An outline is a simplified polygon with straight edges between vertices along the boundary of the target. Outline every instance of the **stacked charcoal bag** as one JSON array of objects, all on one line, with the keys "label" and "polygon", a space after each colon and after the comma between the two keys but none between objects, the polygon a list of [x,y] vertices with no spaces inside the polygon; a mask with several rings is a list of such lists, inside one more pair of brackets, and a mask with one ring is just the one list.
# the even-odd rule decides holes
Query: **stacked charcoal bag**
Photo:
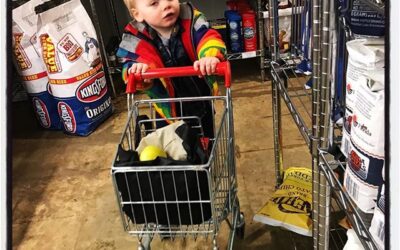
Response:
[{"label": "stacked charcoal bag", "polygon": [[339,39],[336,63],[337,68],[335,80],[336,84],[334,88],[335,90],[332,116],[332,120],[341,125],[346,112],[345,109],[345,91],[343,80],[343,73],[345,70],[345,41],[349,39],[353,36],[352,38],[379,37],[384,36],[385,28],[384,17],[377,12],[362,0],[356,0],[352,1],[348,0],[339,0],[338,3],[340,18],[344,18],[345,22],[349,28],[349,32],[343,28],[338,28],[338,39]]},{"label": "stacked charcoal bag", "polygon": [[38,39],[40,44],[43,60],[46,65],[52,92],[57,101],[58,112],[63,123],[65,132],[70,134],[87,136],[106,119],[111,115],[112,111],[111,98],[107,86],[100,55],[99,45],[93,25],[87,13],[79,0],[56,0],[43,3],[34,9],[39,16],[38,23]]},{"label": "stacked charcoal bag", "polygon": [[355,36],[373,36],[380,37],[384,36],[385,32],[385,17],[381,15],[370,6],[363,0],[352,0],[352,6],[351,10],[349,14],[349,19],[350,28],[352,32]]},{"label": "stacked charcoal bag", "polygon": [[37,27],[37,16],[34,11],[34,7],[44,1],[41,0],[32,0],[28,2],[26,1],[15,3],[14,1],[12,32],[13,61],[23,83],[23,85],[33,105],[34,112],[41,127],[48,129],[61,129],[61,125],[57,109],[57,104],[49,88],[48,82],[49,80],[47,75],[46,68],[37,49],[37,39],[36,35]]},{"label": "stacked charcoal bag", "polygon": [[346,95],[345,100],[346,106],[341,149],[342,152],[347,158],[350,147],[350,143],[351,127],[356,100],[357,87],[365,83],[365,77],[362,76],[367,72],[372,72],[384,68],[384,40],[377,38],[366,38],[364,39],[359,39],[350,41],[346,43],[348,54],[348,62],[346,76]]},{"label": "stacked charcoal bag", "polygon": [[[382,171],[384,164],[385,155],[384,150],[384,114],[384,68],[375,68],[359,76],[358,84],[354,89],[355,91],[351,122],[350,147],[344,181],[345,186],[350,196],[354,201],[367,227],[369,226],[376,203],[379,187],[383,184]],[[363,53],[368,52],[364,49],[361,49]]]},{"label": "stacked charcoal bag", "polygon": [[[135,131],[135,151],[124,148],[123,143],[119,146],[116,158],[114,171],[116,186],[120,195],[122,210],[134,224],[153,223],[160,225],[185,225],[198,224],[209,220],[212,216],[208,175],[210,169],[206,166],[208,161],[208,147],[203,146],[198,131],[182,121],[178,121],[162,128],[158,129],[142,138],[140,132]],[[149,144],[166,152],[151,159],[143,160],[142,155]],[[147,116],[142,125],[150,125],[144,130],[153,131]]]}]

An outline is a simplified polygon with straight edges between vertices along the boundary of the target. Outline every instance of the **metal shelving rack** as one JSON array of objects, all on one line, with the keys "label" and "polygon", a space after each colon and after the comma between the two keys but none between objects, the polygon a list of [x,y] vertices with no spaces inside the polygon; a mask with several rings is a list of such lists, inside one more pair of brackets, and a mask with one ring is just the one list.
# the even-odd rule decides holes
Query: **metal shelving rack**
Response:
[{"label": "metal shelving rack", "polygon": [[[334,7],[334,0],[310,0],[312,5],[312,65],[313,71],[310,77],[298,75],[295,69],[299,61],[297,43],[293,44],[292,55],[287,59],[280,58],[278,39],[279,20],[277,0],[269,0],[269,14],[271,35],[273,40],[271,48],[272,56],[271,68],[272,82],[272,97],[276,183],[277,187],[282,183],[283,171],[281,104],[281,99],[284,101],[308,148],[312,157],[313,183],[313,209],[312,213],[313,223],[313,241],[314,249],[330,249],[334,243],[337,249],[341,249],[334,240],[330,246],[329,239],[338,234],[342,245],[347,241],[342,239],[336,229],[331,227],[331,213],[335,204],[340,210],[345,212],[354,229],[365,249],[378,249],[372,237],[364,223],[353,202],[336,174],[340,170],[344,172],[345,164],[334,159],[334,156],[328,153],[329,141],[329,135],[334,128],[330,121],[331,113],[331,91],[330,80],[332,64],[331,59],[332,44],[335,42],[330,35],[332,28],[330,24],[330,17],[331,13],[337,14],[338,10],[331,11]],[[384,3],[380,0],[363,0],[376,9],[380,13],[384,13]],[[312,88],[307,90],[295,88],[302,85],[312,77]],[[298,34],[296,28],[296,21],[292,21],[292,34]],[[306,105],[311,104],[311,112]],[[300,1],[293,0],[296,6]],[[291,39],[296,42],[297,35]]]}]

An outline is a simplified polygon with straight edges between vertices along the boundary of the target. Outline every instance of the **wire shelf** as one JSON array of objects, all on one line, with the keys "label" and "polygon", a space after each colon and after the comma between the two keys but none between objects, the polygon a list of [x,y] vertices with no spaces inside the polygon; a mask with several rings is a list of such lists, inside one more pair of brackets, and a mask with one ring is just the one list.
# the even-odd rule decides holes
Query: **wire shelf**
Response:
[{"label": "wire shelf", "polygon": [[362,217],[358,211],[358,209],[347,192],[342,183],[339,179],[340,173],[344,173],[345,169],[345,165],[341,162],[334,160],[327,160],[330,156],[326,151],[320,150],[319,152],[321,161],[319,166],[321,171],[325,176],[328,182],[331,187],[332,194],[341,210],[342,210],[346,213],[347,217],[365,249],[369,249],[378,250],[377,245],[374,241],[365,223],[366,221]]},{"label": "wire shelf", "polygon": [[228,53],[227,58],[229,60],[235,60],[251,58],[258,57],[263,53],[263,50],[257,50],[255,51],[244,52],[234,53]]},{"label": "wire shelf", "polygon": [[300,63],[300,59],[280,59],[276,62],[271,62],[271,72],[273,80],[277,83],[278,90],[286,104],[307,145],[310,147],[310,140],[311,132],[309,128],[311,124],[311,103],[312,99],[311,94],[311,89],[306,89],[305,84],[310,80],[311,76],[304,75],[296,72],[296,66]]}]

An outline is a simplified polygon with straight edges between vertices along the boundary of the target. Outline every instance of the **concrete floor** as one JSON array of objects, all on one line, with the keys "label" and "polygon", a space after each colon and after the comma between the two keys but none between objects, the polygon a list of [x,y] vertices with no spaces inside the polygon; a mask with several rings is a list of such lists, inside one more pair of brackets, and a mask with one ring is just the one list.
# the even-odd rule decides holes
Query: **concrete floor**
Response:
[{"label": "concrete floor", "polygon": [[[61,132],[45,131],[39,129],[35,122],[34,117],[27,102],[14,103],[13,112],[13,192],[12,203],[13,219],[13,249],[136,249],[137,240],[123,231],[110,174],[110,169],[117,145],[126,120],[125,97],[123,93],[114,99],[115,113],[89,137],[81,137],[67,136]],[[275,187],[271,95],[270,83],[260,84],[257,62],[251,60],[245,63],[237,63],[233,65],[234,83],[232,88],[233,94],[238,177],[241,208],[245,215],[246,224],[245,239],[236,241],[235,249],[296,249],[311,249],[311,239],[299,236],[280,229],[271,227],[252,221],[254,215],[270,197]],[[282,105],[284,160],[284,166],[310,166],[311,160],[303,140],[285,106]],[[152,245],[152,249],[211,249],[211,239],[192,239],[171,241],[155,238]],[[227,226],[224,225],[218,237],[219,249],[225,249],[227,238]]]}]

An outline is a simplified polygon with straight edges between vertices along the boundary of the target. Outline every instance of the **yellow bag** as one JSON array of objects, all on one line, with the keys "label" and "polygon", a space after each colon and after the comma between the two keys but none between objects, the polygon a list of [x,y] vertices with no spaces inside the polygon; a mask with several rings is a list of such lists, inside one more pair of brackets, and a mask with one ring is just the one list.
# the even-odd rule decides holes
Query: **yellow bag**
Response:
[{"label": "yellow bag", "polygon": [[253,218],[256,221],[264,223],[273,226],[279,226],[302,235],[308,236],[312,236],[312,220],[311,216],[312,212],[312,170],[308,168],[292,167],[285,171],[284,180],[280,187],[275,192],[270,199],[259,211]]}]

